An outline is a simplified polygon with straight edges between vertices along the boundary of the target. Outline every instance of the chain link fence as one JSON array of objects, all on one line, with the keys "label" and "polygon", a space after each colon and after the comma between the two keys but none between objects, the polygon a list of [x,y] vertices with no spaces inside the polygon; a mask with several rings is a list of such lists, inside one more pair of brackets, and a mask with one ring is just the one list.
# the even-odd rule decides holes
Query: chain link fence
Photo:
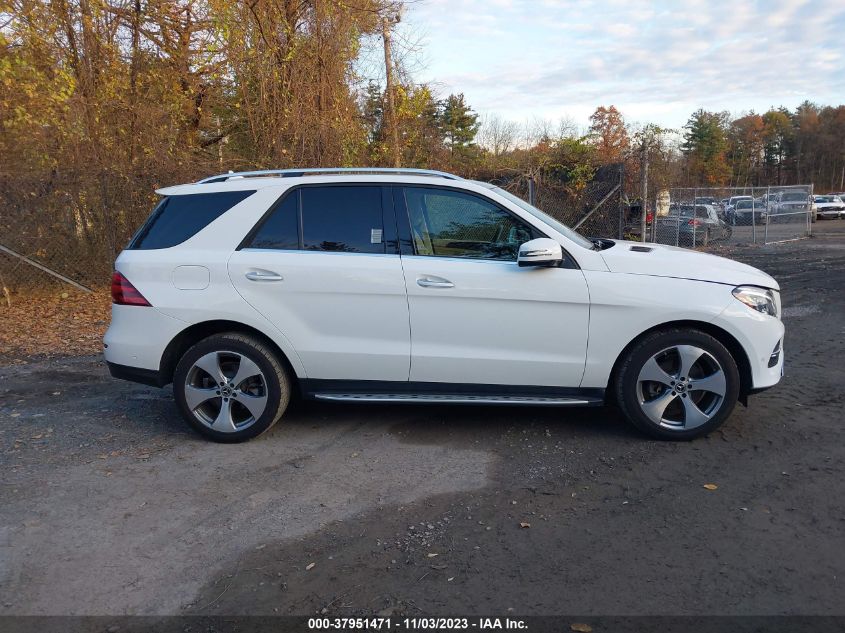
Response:
[{"label": "chain link fence", "polygon": [[812,184],[780,187],[703,188],[675,188],[657,193],[655,207],[648,216],[647,239],[652,242],[687,247],[694,247],[723,244],[769,244],[806,238],[811,234],[815,213],[812,201]]},{"label": "chain link fence", "polygon": [[549,174],[541,171],[533,175],[522,174],[505,178],[495,178],[490,181],[531,203],[549,215],[589,237],[621,239],[625,229],[623,207],[623,167],[620,163],[599,168],[590,181],[583,185],[575,187],[556,178],[553,173]]},{"label": "chain link fence", "polygon": [[131,182],[117,174],[103,173],[83,179],[54,172],[49,178],[35,177],[0,178],[0,285],[7,293],[64,288],[102,288],[108,285],[114,259],[149,213],[157,197],[154,191],[158,185],[150,178],[140,177]]}]

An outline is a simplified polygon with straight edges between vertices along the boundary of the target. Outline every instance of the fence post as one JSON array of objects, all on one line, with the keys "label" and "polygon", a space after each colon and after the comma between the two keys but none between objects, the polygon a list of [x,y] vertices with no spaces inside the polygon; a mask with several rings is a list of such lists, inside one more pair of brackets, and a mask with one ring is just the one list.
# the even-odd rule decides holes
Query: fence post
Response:
[{"label": "fence post", "polygon": [[693,227],[692,236],[692,243],[691,247],[694,248],[696,247],[696,232],[697,224],[696,226],[697,214],[696,210],[697,192],[697,187],[693,189],[692,212],[692,222],[693,220],[692,229]]},{"label": "fence post", "polygon": [[[680,220],[680,209],[682,202],[679,201],[677,205],[676,222],[676,236],[675,247],[679,246],[679,242]],[[670,210],[671,208],[671,200],[670,202]]]},{"label": "fence post", "polygon": [[624,163],[619,163],[619,198],[617,207],[618,213],[618,239],[622,240],[624,236],[624,216],[625,214],[623,206],[624,171]]},{"label": "fence post", "polygon": [[530,174],[528,178],[528,188],[529,202],[532,206],[536,206],[536,199],[535,182],[533,174]]},{"label": "fence post", "polygon": [[[645,141],[643,141],[641,164],[641,241],[646,243],[647,219],[648,187],[648,153],[646,148]],[[656,208],[653,213],[652,226],[656,227]]]},{"label": "fence post", "polygon": [[756,209],[753,186],[751,190],[752,204],[751,210],[752,212],[752,240],[756,245]]},{"label": "fence post", "polygon": [[809,189],[808,203],[807,226],[807,235],[808,237],[812,236],[812,207],[814,203],[813,200],[814,183],[811,183]]},{"label": "fence post", "polygon": [[766,221],[764,227],[764,244],[768,244],[768,229],[769,225],[772,221],[771,215],[770,198],[770,186],[767,186],[766,205]]}]

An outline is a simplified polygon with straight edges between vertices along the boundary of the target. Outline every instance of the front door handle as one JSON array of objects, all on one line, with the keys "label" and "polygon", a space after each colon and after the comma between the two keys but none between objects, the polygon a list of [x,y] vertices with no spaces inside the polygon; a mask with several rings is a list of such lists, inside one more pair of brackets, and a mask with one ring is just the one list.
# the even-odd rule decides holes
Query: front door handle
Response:
[{"label": "front door handle", "polygon": [[422,287],[439,288],[453,288],[454,284],[448,280],[438,277],[430,277],[428,276],[417,279],[417,284]]},{"label": "front door handle", "polygon": [[282,281],[283,279],[282,275],[272,271],[262,270],[252,270],[244,274],[247,280],[264,282],[275,281]]}]

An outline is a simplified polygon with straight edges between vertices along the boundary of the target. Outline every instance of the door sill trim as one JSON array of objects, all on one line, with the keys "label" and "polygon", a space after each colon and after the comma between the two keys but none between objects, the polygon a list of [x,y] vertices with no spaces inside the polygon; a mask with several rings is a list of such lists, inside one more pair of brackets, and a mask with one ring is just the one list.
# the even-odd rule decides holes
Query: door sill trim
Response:
[{"label": "door sill trim", "polygon": [[497,405],[546,406],[596,406],[604,403],[599,399],[567,398],[534,396],[492,395],[434,394],[413,394],[409,393],[395,394],[337,393],[314,393],[313,397],[318,400],[329,401],[378,403],[438,404]]}]

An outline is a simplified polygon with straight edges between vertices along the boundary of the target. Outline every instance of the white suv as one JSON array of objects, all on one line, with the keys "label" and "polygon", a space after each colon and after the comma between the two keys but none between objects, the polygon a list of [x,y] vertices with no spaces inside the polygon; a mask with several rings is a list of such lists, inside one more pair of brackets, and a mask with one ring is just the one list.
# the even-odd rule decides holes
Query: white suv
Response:
[{"label": "white suv", "polygon": [[634,425],[660,439],[691,439],[722,425],[737,401],[779,382],[783,361],[778,282],[759,270],[730,260],[678,248],[583,237],[522,200],[493,185],[426,170],[360,168],[230,173],[158,191],[164,197],[115,264],[112,322],[105,338],[105,356],[113,376],[158,386],[171,384],[185,419],[208,438],[228,443],[258,436],[281,418],[293,394],[324,401],[573,406],[617,404]]}]

